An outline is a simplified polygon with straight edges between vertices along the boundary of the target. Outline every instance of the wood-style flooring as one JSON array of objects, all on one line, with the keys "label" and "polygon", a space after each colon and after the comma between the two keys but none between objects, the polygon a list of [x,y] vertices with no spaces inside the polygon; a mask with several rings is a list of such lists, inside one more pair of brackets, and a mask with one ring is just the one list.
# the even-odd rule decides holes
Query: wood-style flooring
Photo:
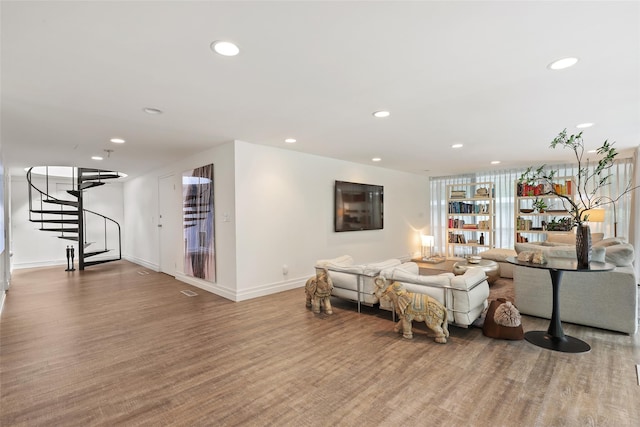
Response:
[{"label": "wood-style flooring", "polygon": [[[0,426],[487,426],[638,426],[640,421],[640,393],[634,365],[640,364],[640,337],[566,324],[564,332],[591,343],[591,353],[565,354],[538,348],[525,341],[502,341],[484,337],[480,329],[451,328],[448,344],[436,344],[423,326],[414,326],[414,340],[406,340],[394,332],[389,312],[368,308],[358,315],[354,304],[333,298],[334,315],[314,314],[305,307],[303,288],[242,302],[235,303],[123,260],[93,267],[83,272],[66,273],[63,266],[15,271],[0,322]],[[523,317],[524,330],[546,329],[548,320]],[[199,295],[190,298],[179,292],[190,288]]]}]

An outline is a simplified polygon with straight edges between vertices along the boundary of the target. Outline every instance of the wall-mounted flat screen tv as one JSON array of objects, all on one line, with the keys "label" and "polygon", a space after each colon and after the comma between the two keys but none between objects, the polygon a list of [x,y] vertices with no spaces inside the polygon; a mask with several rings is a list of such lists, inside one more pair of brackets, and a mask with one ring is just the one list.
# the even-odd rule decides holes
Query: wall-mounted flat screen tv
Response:
[{"label": "wall-mounted flat screen tv", "polygon": [[335,232],[371,230],[383,229],[383,186],[339,181],[335,181]]}]

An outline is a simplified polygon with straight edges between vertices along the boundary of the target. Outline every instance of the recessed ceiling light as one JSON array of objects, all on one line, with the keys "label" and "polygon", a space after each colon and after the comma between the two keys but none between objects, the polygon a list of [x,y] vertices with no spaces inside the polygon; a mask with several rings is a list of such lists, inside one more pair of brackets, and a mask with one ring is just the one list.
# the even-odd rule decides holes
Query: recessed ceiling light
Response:
[{"label": "recessed ceiling light", "polygon": [[151,115],[158,115],[163,113],[162,110],[154,108],[147,107],[143,109],[144,112]]},{"label": "recessed ceiling light", "polygon": [[574,65],[578,62],[578,58],[572,57],[568,57],[566,58],[560,59],[555,61],[548,65],[548,68],[552,70],[559,70],[563,69],[568,68]]},{"label": "recessed ceiling light", "polygon": [[462,148],[463,146],[463,144],[459,143],[455,143],[457,144],[454,144],[450,147],[455,149],[459,148]]},{"label": "recessed ceiling light", "polygon": [[296,139],[292,138],[288,138],[284,140],[286,142],[284,143],[289,143],[289,144],[297,142],[296,141]]},{"label": "recessed ceiling light", "polygon": [[371,159],[373,162],[380,162],[382,159],[378,157],[375,157]]},{"label": "recessed ceiling light", "polygon": [[597,153],[597,150],[595,149],[591,150],[586,151],[589,153]]},{"label": "recessed ceiling light", "polygon": [[226,56],[236,56],[239,52],[239,48],[234,44],[230,42],[222,41],[213,41],[210,46],[213,51],[221,55]]},{"label": "recessed ceiling light", "polygon": [[581,128],[579,129],[593,127],[594,123],[582,123],[577,125],[576,124],[576,128]]},{"label": "recessed ceiling light", "polygon": [[92,156],[91,158],[92,160],[96,160],[98,161],[103,160],[103,157],[99,156]]},{"label": "recessed ceiling light", "polygon": [[389,111],[381,110],[382,111],[377,111],[373,113],[373,116],[377,118],[384,118],[390,116],[390,112]]},{"label": "recessed ceiling light", "polygon": [[497,160],[493,160],[495,161],[491,161],[491,164],[496,165],[501,163],[501,161]]},{"label": "recessed ceiling light", "polygon": [[119,144],[122,144],[126,142],[124,139],[120,138],[113,138],[109,140],[113,143]]}]

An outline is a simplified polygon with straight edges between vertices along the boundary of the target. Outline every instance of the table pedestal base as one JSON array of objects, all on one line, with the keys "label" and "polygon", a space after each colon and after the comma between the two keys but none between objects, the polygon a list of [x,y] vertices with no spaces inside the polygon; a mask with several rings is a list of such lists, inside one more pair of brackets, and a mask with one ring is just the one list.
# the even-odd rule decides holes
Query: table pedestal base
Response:
[{"label": "table pedestal base", "polygon": [[572,337],[566,335],[560,338],[553,337],[545,331],[529,331],[524,334],[525,339],[529,342],[540,347],[561,352],[572,353],[581,353],[590,351],[591,348],[589,344],[576,338]]}]

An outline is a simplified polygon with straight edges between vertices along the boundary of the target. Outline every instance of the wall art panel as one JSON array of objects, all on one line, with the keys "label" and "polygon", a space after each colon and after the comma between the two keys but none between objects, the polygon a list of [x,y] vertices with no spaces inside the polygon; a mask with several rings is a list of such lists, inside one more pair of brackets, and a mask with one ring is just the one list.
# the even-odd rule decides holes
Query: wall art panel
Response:
[{"label": "wall art panel", "polygon": [[183,173],[182,179],[183,187],[183,218],[185,254],[184,270],[185,274],[215,283],[216,279],[215,244],[214,209],[214,165],[210,164]]}]

